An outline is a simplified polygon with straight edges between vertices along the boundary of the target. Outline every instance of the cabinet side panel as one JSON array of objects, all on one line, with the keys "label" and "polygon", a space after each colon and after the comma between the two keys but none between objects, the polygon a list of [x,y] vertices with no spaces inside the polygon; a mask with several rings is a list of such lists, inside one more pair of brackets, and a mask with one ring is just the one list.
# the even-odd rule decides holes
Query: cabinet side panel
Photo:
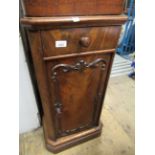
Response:
[{"label": "cabinet side panel", "polygon": [[28,36],[30,44],[31,52],[33,60],[34,68],[35,68],[35,72],[37,80],[39,90],[41,98],[43,108],[44,116],[45,123],[47,124],[47,132],[48,137],[49,137],[54,140],[56,138],[54,133],[55,133],[54,127],[53,110],[52,104],[49,103],[52,102],[52,98],[51,101],[49,100],[50,98],[48,90],[48,86],[46,78],[45,67],[42,57],[42,49],[40,37],[40,32],[38,31],[28,31]]}]

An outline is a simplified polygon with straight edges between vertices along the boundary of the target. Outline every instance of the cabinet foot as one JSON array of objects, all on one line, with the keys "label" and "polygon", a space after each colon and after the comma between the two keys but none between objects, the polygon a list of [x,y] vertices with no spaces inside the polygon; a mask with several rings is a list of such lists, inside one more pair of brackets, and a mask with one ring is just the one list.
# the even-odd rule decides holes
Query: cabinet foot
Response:
[{"label": "cabinet foot", "polygon": [[63,137],[59,138],[55,141],[51,140],[47,135],[48,135],[47,133],[46,126],[43,120],[44,132],[45,140],[45,144],[48,150],[54,153],[57,153],[66,149],[73,146],[81,143],[96,137],[100,136],[102,128],[102,123],[100,123],[100,125],[84,131],[82,131],[78,133]]}]

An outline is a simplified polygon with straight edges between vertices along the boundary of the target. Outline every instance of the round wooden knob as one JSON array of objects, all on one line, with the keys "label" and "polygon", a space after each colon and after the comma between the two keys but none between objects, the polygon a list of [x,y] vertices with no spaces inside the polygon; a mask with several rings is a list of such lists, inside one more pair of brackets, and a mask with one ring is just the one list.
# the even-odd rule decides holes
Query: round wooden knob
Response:
[{"label": "round wooden knob", "polygon": [[89,37],[81,37],[80,42],[80,44],[84,47],[88,47],[89,46],[91,41]]}]

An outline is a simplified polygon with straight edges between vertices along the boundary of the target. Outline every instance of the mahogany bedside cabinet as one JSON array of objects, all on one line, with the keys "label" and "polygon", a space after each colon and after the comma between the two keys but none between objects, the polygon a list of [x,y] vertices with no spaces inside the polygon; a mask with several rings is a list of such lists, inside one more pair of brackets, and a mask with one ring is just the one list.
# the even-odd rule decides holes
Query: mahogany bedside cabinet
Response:
[{"label": "mahogany bedside cabinet", "polygon": [[121,29],[121,25],[124,24],[127,18],[123,13],[124,9],[124,0],[21,0],[23,15],[20,20],[22,25],[26,31],[32,57],[38,87],[43,109],[43,125],[46,147],[51,151],[55,153],[59,152],[69,147],[98,136],[101,134],[102,125],[100,122],[100,117],[111,68]]}]

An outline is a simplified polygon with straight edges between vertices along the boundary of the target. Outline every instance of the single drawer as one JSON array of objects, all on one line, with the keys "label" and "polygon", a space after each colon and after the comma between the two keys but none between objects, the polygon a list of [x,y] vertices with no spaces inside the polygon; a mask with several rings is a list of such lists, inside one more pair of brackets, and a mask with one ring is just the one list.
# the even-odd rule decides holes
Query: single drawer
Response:
[{"label": "single drawer", "polygon": [[43,53],[44,57],[46,57],[60,55],[75,53],[87,52],[92,51],[109,49],[113,49],[116,48],[121,28],[121,26],[110,26],[106,27],[95,27],[81,28],[63,29],[47,30],[41,31],[41,37],[43,49]]},{"label": "single drawer", "polygon": [[25,16],[36,16],[34,17],[41,16],[61,16],[72,15],[70,16],[79,15],[102,15],[107,14],[122,14],[123,12],[124,0],[21,0]]}]

